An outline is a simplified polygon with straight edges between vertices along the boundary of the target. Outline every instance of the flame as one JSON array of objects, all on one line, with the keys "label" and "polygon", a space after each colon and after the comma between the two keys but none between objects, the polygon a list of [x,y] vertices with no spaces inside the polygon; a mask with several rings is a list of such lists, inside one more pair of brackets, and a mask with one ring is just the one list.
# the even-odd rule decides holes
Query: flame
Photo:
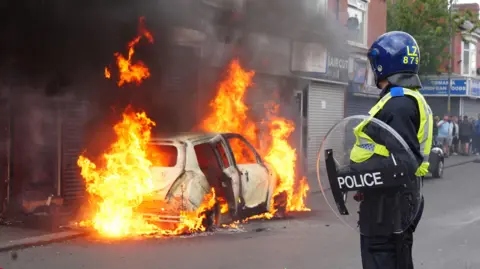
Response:
[{"label": "flame", "polygon": [[[202,122],[202,129],[211,132],[233,132],[240,133],[250,142],[256,146],[257,137],[256,132],[257,128],[254,122],[249,119],[247,115],[248,108],[243,101],[245,96],[246,91],[252,84],[252,80],[255,73],[252,71],[248,72],[242,69],[238,60],[234,60],[230,65],[226,79],[220,84],[216,98],[210,104],[213,113]],[[240,154],[245,152],[240,140],[232,140],[231,145],[233,152],[236,153],[237,163],[243,163],[248,162],[251,157],[245,154]]]},{"label": "flame", "polygon": [[[154,192],[152,175],[150,168],[153,164],[157,165],[163,162],[162,153],[153,150],[149,145],[152,127],[157,124],[143,112],[136,112],[129,105],[122,115],[122,120],[113,127],[117,138],[108,148],[97,163],[92,161],[83,155],[79,156],[77,163],[86,182],[86,188],[91,197],[91,201],[95,208],[90,219],[80,222],[81,226],[92,227],[102,235],[117,238],[140,235],[172,235],[206,231],[205,222],[208,214],[218,204],[222,213],[228,213],[228,205],[222,197],[216,197],[213,187],[198,208],[192,212],[183,211],[178,213],[182,222],[172,227],[165,227],[147,222],[137,208]],[[238,60],[234,60],[230,65],[226,79],[220,84],[216,98],[211,102],[212,114],[203,121],[202,126],[205,130],[216,132],[233,132],[241,134],[256,147],[259,145],[256,123],[248,117],[248,108],[244,102],[245,95],[252,82],[255,72],[243,70]],[[275,171],[279,181],[274,193],[274,197],[286,195],[286,211],[310,210],[304,204],[308,188],[305,178],[296,183],[295,176],[296,151],[286,142],[296,126],[292,122],[280,117],[275,113],[271,113],[271,118],[267,123],[271,140],[267,151],[262,154],[265,160]],[[140,20],[140,34],[128,44],[128,59],[119,53],[115,53],[120,76],[118,83],[119,87],[127,83],[135,82],[137,85],[150,76],[148,68],[140,61],[134,64],[131,62],[135,47],[143,36],[152,44],[153,38],[143,25],[143,16]],[[250,162],[252,157],[247,155],[241,144],[231,143],[237,163]],[[280,206],[276,203],[271,212],[250,218],[271,218]],[[111,77],[110,71],[106,66],[104,74],[107,79]],[[225,226],[228,227],[237,227],[238,222]]]},{"label": "flame", "polygon": [[[178,212],[181,220],[179,224],[163,228],[160,224],[149,223],[138,210],[143,201],[153,193],[154,189],[152,175],[150,169],[152,165],[161,165],[165,160],[165,156],[149,144],[151,137],[151,129],[157,124],[147,116],[145,112],[136,112],[130,105],[123,113],[122,121],[113,126],[117,139],[112,143],[101,157],[97,164],[83,155],[79,156],[77,163],[81,170],[81,175],[85,180],[87,192],[89,193],[94,209],[90,218],[79,223],[80,227],[93,227],[100,235],[117,238],[147,234],[170,235],[206,231],[205,222],[207,215],[217,203],[217,198],[213,189],[205,196],[203,201],[194,212]],[[153,43],[153,38],[143,25],[144,20],[143,16],[140,20],[140,35],[128,44],[129,50],[128,59],[116,52],[117,62],[120,72],[120,78],[118,86],[131,82],[139,84],[146,78],[150,76],[148,69],[142,62],[131,64],[131,59],[134,53],[134,47],[143,36]],[[104,72],[106,79],[111,77],[110,70],[106,67]],[[223,212],[225,206],[220,202]]]},{"label": "flame", "polygon": [[147,148],[151,133],[151,127],[156,124],[143,113],[136,113],[127,108],[122,121],[113,127],[118,138],[102,156],[103,166],[99,167],[93,162],[82,155],[78,158],[78,164],[81,169],[81,175],[85,180],[88,193],[98,198],[98,210],[92,220],[93,227],[102,234],[114,237],[120,237],[128,235],[148,233],[156,230],[154,226],[144,221],[140,215],[135,214],[134,210],[153,189],[152,177],[150,171],[151,162],[147,158]]},{"label": "flame", "polygon": [[205,196],[204,200],[197,210],[193,212],[179,212],[182,222],[176,227],[168,229],[147,222],[136,210],[143,200],[150,195],[154,189],[150,168],[152,163],[148,156],[155,156],[150,153],[149,143],[151,136],[151,128],[157,124],[146,116],[146,112],[134,112],[132,108],[128,107],[123,114],[123,120],[114,126],[117,139],[102,156],[102,165],[99,166],[81,154],[77,162],[81,169],[81,175],[85,180],[88,193],[94,198],[92,201],[97,209],[92,219],[81,223],[82,226],[92,226],[102,235],[110,237],[121,237],[150,234],[170,235],[205,231],[204,221],[206,217],[206,212],[212,209],[216,202],[214,189]]},{"label": "flame", "polygon": [[105,66],[104,73],[105,78],[110,79],[111,78],[111,74],[107,66],[106,68]]},{"label": "flame", "polygon": [[211,210],[215,205],[217,201],[214,188],[212,188],[210,193],[205,196],[203,202],[197,210],[193,212],[182,212],[181,216],[183,220],[179,227],[177,227],[174,231],[170,232],[171,231],[164,233],[170,235],[181,234],[189,232],[202,232],[206,231],[206,226],[205,228],[204,222],[207,216],[207,211]]},{"label": "flame", "polygon": [[[286,211],[309,211],[310,209],[306,207],[304,200],[309,189],[306,178],[302,178],[298,183],[298,188],[296,185],[295,166],[297,158],[296,150],[289,145],[288,140],[289,137],[295,128],[294,123],[279,117],[275,117],[269,124],[271,139],[270,149],[264,158],[266,162],[270,164],[275,170],[280,180],[274,192],[274,197],[286,193]],[[278,208],[278,204],[274,206]]]},{"label": "flame", "polygon": [[[255,72],[244,70],[236,58],[230,64],[226,78],[220,83],[216,97],[210,104],[212,112],[202,123],[201,129],[211,132],[232,132],[241,134],[253,145],[257,148],[260,143],[257,135],[258,127],[254,121],[247,116],[248,109],[244,101],[245,95],[252,82]],[[282,195],[286,195],[285,208],[286,211],[309,211],[304,202],[309,188],[305,177],[297,182],[295,176],[296,150],[289,145],[288,139],[295,128],[294,123],[278,116],[278,105],[273,104],[273,108],[269,112],[270,120],[264,122],[268,127],[271,138],[266,151],[261,153],[266,161],[275,171],[279,181],[274,193],[274,199]],[[237,163],[248,162],[248,158],[239,144],[233,143],[232,149],[237,160]],[[277,202],[270,212],[250,218],[272,218],[280,206]]]},{"label": "flame", "polygon": [[[116,59],[117,66],[119,70],[119,80],[117,84],[120,87],[127,83],[135,83],[138,85],[146,78],[150,77],[150,72],[147,66],[141,61],[137,61],[136,63],[132,63],[132,56],[134,55],[135,51],[134,47],[138,44],[140,40],[144,37],[148,40],[149,43],[153,43],[154,41],[152,34],[145,28],[144,23],[145,19],[142,16],[139,21],[139,35],[132,40],[128,44],[128,56],[126,57],[121,54],[122,53],[117,52],[113,55],[117,58]],[[106,67],[105,72],[105,76],[108,80],[111,76],[109,71]]]}]

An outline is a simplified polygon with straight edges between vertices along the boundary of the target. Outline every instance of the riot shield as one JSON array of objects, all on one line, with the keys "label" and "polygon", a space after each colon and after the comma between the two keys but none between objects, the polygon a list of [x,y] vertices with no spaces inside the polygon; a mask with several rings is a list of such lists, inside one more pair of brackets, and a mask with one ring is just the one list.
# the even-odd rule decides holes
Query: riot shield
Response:
[{"label": "riot shield", "polygon": [[[325,137],[320,148],[317,161],[317,175],[321,190],[328,205],[345,224],[364,235],[386,235],[394,233],[401,233],[414,224],[422,202],[422,178],[415,176],[415,172],[419,165],[419,161],[401,136],[393,129],[382,121],[366,116],[352,116],[344,119],[331,128]],[[365,141],[365,135],[372,139],[379,147]]]}]

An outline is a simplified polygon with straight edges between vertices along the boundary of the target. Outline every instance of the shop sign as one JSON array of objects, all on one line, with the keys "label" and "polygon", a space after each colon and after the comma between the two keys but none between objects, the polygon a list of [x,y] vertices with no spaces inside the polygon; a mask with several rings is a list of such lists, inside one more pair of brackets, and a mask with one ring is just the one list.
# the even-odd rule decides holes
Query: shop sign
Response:
[{"label": "shop sign", "polygon": [[[426,95],[435,96],[439,96],[448,95],[448,79],[433,79],[427,78],[421,81],[423,86],[421,90],[420,90],[422,94]],[[467,79],[451,79],[451,88],[450,95],[463,96],[467,94]]]},{"label": "shop sign", "polygon": [[480,97],[480,80],[478,80],[472,79],[470,85],[470,95],[476,97]]},{"label": "shop sign", "polygon": [[331,81],[341,82],[346,84],[348,81],[349,57],[338,53],[332,53],[326,50],[322,45],[315,43],[304,43],[295,41],[293,44],[293,49],[291,71],[293,74],[305,77],[313,78]]},{"label": "shop sign", "polygon": [[327,51],[321,44],[313,43],[307,43],[295,41],[293,43],[293,51],[292,55],[291,68],[292,72],[324,73],[328,72],[327,71]]}]

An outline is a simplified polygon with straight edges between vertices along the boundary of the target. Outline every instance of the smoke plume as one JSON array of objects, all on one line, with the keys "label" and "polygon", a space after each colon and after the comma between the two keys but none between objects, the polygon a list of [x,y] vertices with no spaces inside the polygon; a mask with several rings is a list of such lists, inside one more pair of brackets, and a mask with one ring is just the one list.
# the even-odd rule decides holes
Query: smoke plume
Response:
[{"label": "smoke plume", "polygon": [[[338,23],[325,16],[318,15],[316,1],[304,0],[301,5],[294,1],[256,0],[242,6],[238,0],[217,9],[198,0],[93,0],[71,1],[59,0],[39,1],[35,0],[21,1],[8,0],[0,3],[1,48],[0,53],[0,78],[3,84],[9,84],[8,91],[4,86],[2,93],[18,100],[16,124],[26,127],[24,138],[31,140],[28,161],[42,167],[42,152],[55,152],[54,127],[44,127],[54,125],[58,116],[63,123],[72,120],[63,115],[57,116],[51,107],[52,100],[69,102],[69,106],[74,106],[76,100],[87,100],[89,104],[88,112],[85,116],[85,147],[94,155],[98,155],[112,136],[111,126],[118,120],[127,104],[146,111],[157,123],[159,134],[191,130],[208,111],[208,104],[215,94],[215,88],[228,62],[235,57],[247,68],[253,68],[264,61],[279,69],[274,71],[281,75],[289,72],[289,66],[276,65],[276,60],[288,56],[274,51],[275,39],[254,39],[251,35],[267,33],[271,36],[277,35],[285,40],[296,40],[320,42],[331,51],[345,51],[343,34],[339,30]],[[119,88],[113,80],[106,80],[103,76],[104,67],[113,65],[115,52],[126,53],[126,44],[137,35],[138,20],[141,15],[145,17],[146,28],[154,35],[154,45],[140,42],[136,49],[135,58],[143,61],[150,68],[151,76],[139,86],[129,85]],[[257,106],[250,110],[260,119],[265,115],[258,103],[270,101],[273,95],[285,115],[292,118],[297,108],[292,96],[296,81],[286,78],[278,85],[273,87],[274,95],[257,84],[248,99],[257,101]],[[176,46],[173,39],[179,28],[195,29],[203,38],[200,47]],[[207,1],[211,3],[228,1]],[[18,139],[23,139],[19,133]]]}]

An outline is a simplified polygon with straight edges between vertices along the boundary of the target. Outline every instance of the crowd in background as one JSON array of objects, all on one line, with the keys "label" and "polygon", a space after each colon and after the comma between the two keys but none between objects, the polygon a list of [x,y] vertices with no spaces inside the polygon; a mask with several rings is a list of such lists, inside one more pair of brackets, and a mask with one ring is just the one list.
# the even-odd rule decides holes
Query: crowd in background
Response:
[{"label": "crowd in background", "polygon": [[444,152],[446,157],[459,154],[468,156],[473,154],[479,156],[480,154],[480,114],[478,114],[478,118],[476,119],[465,116],[462,118],[446,115],[441,119],[437,116],[434,117],[434,128],[433,133],[435,141],[439,146],[443,147]]}]

